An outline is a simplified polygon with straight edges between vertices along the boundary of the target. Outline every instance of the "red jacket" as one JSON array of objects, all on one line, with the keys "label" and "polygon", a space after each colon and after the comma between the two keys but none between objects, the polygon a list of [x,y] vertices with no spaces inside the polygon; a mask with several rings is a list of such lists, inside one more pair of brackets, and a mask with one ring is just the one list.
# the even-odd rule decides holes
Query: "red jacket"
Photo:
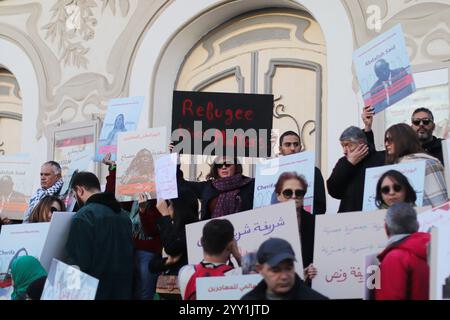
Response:
[{"label": "red jacket", "polygon": [[427,261],[427,245],[431,239],[429,233],[416,232],[394,244],[386,248],[378,257],[380,261],[381,285],[380,289],[375,289],[375,300],[429,300],[429,267]]}]

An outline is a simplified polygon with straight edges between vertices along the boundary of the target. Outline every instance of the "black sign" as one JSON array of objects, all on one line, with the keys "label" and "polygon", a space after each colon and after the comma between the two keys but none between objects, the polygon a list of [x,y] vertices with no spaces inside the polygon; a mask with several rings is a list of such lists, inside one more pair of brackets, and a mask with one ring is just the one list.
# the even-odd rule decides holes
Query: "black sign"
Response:
[{"label": "black sign", "polygon": [[245,94],[200,92],[174,91],[173,98],[172,125],[172,138],[176,145],[181,142],[183,147],[177,145],[179,153],[215,155],[219,152],[224,155],[230,155],[230,149],[236,156],[259,157],[270,157],[270,140],[273,116],[273,95]]}]

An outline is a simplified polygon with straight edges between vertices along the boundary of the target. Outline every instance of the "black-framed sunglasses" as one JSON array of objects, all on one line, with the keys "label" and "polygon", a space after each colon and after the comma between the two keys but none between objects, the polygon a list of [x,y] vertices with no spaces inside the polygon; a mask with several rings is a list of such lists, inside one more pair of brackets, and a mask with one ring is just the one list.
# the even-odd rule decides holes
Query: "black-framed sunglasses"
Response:
[{"label": "black-framed sunglasses", "polygon": [[[391,190],[391,187],[389,186],[385,186],[381,188],[381,192],[384,194],[389,194]],[[398,184],[394,184],[393,187],[393,191],[395,192],[399,192],[403,189],[402,186]]]},{"label": "black-framed sunglasses", "polygon": [[52,213],[57,212],[62,210],[58,209],[57,208],[52,206],[50,209],[51,214]]},{"label": "black-framed sunglasses", "polygon": [[390,144],[394,141],[393,140],[392,137],[385,137],[384,142]]},{"label": "black-framed sunglasses", "polygon": [[223,168],[228,168],[232,166],[234,164],[230,163],[217,163],[213,165],[216,166],[214,167],[218,169]]},{"label": "black-framed sunglasses", "polygon": [[297,198],[301,198],[305,196],[306,192],[305,190],[299,189],[294,190],[292,189],[286,189],[282,191],[282,194],[284,197],[289,199],[293,197],[294,193]]},{"label": "black-framed sunglasses", "polygon": [[424,118],[426,119],[413,119],[412,122],[413,125],[418,126],[422,123],[425,126],[427,126],[433,122],[433,120],[428,118]]}]

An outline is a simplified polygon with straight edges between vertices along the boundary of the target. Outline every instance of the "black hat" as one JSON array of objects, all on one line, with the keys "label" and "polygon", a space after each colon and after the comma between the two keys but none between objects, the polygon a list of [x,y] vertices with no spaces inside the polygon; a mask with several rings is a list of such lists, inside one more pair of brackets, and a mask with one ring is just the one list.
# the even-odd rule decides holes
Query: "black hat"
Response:
[{"label": "black hat", "polygon": [[293,250],[291,245],[286,240],[277,238],[270,238],[262,243],[259,248],[257,254],[257,259],[259,264],[262,264],[266,263],[272,267],[273,267],[285,260],[291,260],[296,261],[295,254]]}]

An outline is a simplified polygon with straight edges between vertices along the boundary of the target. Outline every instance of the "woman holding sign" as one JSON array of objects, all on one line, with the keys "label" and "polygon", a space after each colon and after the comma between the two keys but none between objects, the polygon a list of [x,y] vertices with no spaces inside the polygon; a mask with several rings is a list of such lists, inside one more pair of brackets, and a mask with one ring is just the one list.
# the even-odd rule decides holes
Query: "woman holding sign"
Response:
[{"label": "woman holding sign", "polygon": [[375,202],[376,206],[380,209],[385,209],[391,206],[396,203],[403,202],[409,203],[415,206],[415,202],[417,199],[416,193],[406,177],[400,172],[395,170],[389,170],[382,175],[378,181],[376,188],[376,193]]},{"label": "woman holding sign", "polygon": [[431,205],[435,207],[447,201],[448,201],[447,188],[444,173],[444,168],[439,160],[425,153],[422,148],[417,135],[409,125],[402,123],[391,126],[385,133],[386,161],[387,164],[403,163],[407,162],[426,161],[423,206]]},{"label": "woman holding sign", "polygon": [[183,181],[195,192],[197,198],[201,200],[201,220],[206,220],[253,209],[254,179],[242,175],[243,169],[237,158],[222,157],[220,156],[215,159],[210,171],[206,178],[208,181],[200,182]]},{"label": "woman holding sign", "polygon": [[313,265],[314,237],[315,221],[315,217],[304,209],[303,204],[304,197],[307,191],[307,183],[304,177],[299,175],[295,172],[285,172],[280,175],[276,184],[275,185],[275,192],[279,202],[284,202],[292,200],[295,200],[297,211],[297,217],[300,236],[303,262],[303,266],[307,266],[304,270],[304,274],[305,280],[312,280],[317,274],[317,270]]}]

